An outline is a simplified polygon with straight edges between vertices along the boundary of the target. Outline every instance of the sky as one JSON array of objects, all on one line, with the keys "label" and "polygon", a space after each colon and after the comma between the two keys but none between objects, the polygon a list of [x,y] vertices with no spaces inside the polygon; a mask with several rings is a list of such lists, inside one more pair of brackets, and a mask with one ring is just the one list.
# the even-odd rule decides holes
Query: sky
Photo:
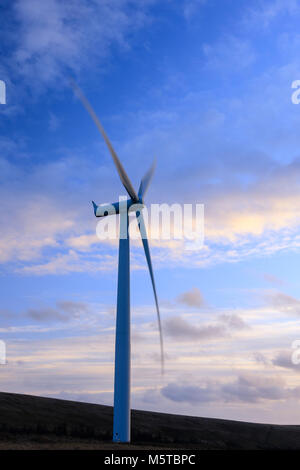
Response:
[{"label": "sky", "polygon": [[166,363],[163,377],[160,372],[159,339],[153,293],[140,240],[131,241],[132,408],[258,422],[300,424],[300,364],[292,362],[293,342],[300,340],[299,222],[300,208],[300,107],[292,101],[292,82],[300,79],[299,34],[300,0],[72,0],[65,2],[54,0],[1,1],[0,27],[0,79],[6,83],[6,104],[0,104],[0,177],[1,181],[0,244],[0,340],[6,342],[6,364],[0,365],[1,391],[37,395],[113,405],[114,347],[118,242],[98,240],[91,200],[101,203],[114,202],[126,194],[101,135],[70,87],[70,77],[76,81],[95,109],[136,190],[143,175],[156,157],[157,167],[145,200],[146,204],[204,204],[204,247],[189,252],[181,240],[149,240],[162,318]]}]

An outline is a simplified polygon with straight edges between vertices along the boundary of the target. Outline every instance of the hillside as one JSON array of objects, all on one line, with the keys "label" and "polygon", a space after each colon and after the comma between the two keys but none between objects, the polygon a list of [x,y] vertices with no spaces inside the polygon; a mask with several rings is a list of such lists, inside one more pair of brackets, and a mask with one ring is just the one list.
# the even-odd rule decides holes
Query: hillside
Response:
[{"label": "hillside", "polygon": [[119,449],[123,448],[138,449],[227,449],[300,449],[300,426],[259,424],[226,420],[175,415],[133,410],[132,415],[132,442],[131,446],[112,443],[112,407],[64,400],[0,392],[0,449]]}]

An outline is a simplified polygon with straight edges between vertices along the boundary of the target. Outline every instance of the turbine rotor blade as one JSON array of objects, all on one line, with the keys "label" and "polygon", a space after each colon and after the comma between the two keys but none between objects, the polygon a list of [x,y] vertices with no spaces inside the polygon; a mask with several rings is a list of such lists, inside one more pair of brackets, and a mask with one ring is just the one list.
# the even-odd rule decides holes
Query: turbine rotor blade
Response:
[{"label": "turbine rotor blade", "polygon": [[116,167],[121,181],[130,197],[135,201],[138,202],[138,197],[126,172],[117,155],[114,150],[110,141],[104,129],[92,107],[89,102],[84,95],[79,87],[71,80],[71,85],[84,106],[90,115],[104,139],[107,146],[110,152]]},{"label": "turbine rotor blade", "polygon": [[161,359],[161,364],[162,374],[164,371],[164,355],[163,338],[161,321],[159,308],[156,290],[153,271],[150,253],[149,245],[146,230],[144,219],[141,211],[137,211],[136,214],[137,219],[140,232],[141,233],[142,241],[146,258],[151,279],[154,295],[157,313],[158,326],[159,330],[160,339]]},{"label": "turbine rotor blade", "polygon": [[144,176],[141,181],[138,193],[138,195],[142,200],[149,186],[152,179],[153,175],[156,165],[156,160],[154,160],[152,165],[151,167]]}]

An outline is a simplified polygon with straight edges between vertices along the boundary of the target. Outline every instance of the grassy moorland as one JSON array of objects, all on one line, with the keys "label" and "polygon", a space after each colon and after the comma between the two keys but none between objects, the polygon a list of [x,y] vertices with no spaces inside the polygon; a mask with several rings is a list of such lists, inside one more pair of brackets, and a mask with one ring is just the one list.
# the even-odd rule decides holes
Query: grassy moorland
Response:
[{"label": "grassy moorland", "polygon": [[274,449],[300,449],[300,426],[290,425],[278,425],[260,424],[227,420],[176,415],[132,410],[132,441],[130,445],[112,443],[112,424],[113,412],[112,407],[57,399],[0,392],[0,449],[134,449],[193,449],[197,450]]}]

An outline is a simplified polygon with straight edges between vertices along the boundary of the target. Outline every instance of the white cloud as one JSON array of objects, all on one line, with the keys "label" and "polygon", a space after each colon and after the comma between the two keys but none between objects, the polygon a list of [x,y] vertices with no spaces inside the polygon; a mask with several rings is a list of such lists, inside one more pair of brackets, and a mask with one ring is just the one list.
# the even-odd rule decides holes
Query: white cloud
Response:
[{"label": "white cloud", "polygon": [[[111,262],[111,249],[117,248],[117,240],[108,243],[98,240],[95,233],[96,223],[91,208],[87,202],[97,182],[97,175],[88,173],[88,162],[74,158],[67,158],[55,162],[37,166],[29,174],[12,164],[6,159],[2,159],[2,179],[1,196],[3,203],[3,210],[0,221],[2,236],[0,244],[0,258],[2,263],[19,260],[23,263],[17,269],[30,273],[68,272],[101,269],[97,257],[100,253],[104,255],[102,265],[107,269],[116,265]],[[202,201],[206,203],[205,216],[205,247],[199,251],[186,251],[181,240],[151,240],[151,232],[149,230],[154,266],[175,265],[203,266],[223,262],[235,262],[248,257],[274,253],[278,251],[299,250],[300,240],[298,233],[299,207],[298,161],[289,165],[278,168],[270,175],[263,177],[246,189],[239,187],[227,189],[221,185],[206,194]],[[135,268],[143,266],[140,243],[138,239],[132,245],[136,258]],[[73,187],[79,173],[84,184],[79,192]],[[101,190],[104,195],[111,178],[106,178]],[[89,194],[85,195],[85,190],[90,187]],[[95,256],[93,261],[91,257],[92,252]],[[103,168],[99,167],[99,171],[103,172]],[[38,261],[37,266],[31,264]]]},{"label": "white cloud", "polygon": [[193,18],[197,14],[201,7],[202,7],[206,4],[206,0],[184,0],[183,5],[183,14],[186,20],[189,20]]},{"label": "white cloud", "polygon": [[17,64],[19,73],[39,85],[56,81],[57,85],[65,78],[66,72],[79,73],[83,67],[88,67],[90,63],[107,57],[111,46],[116,44],[124,49],[129,46],[130,36],[134,30],[143,26],[147,21],[146,9],[150,1],[130,1],[116,0],[109,2],[102,0],[96,0],[92,2],[85,0],[70,0],[66,2],[61,2],[57,0],[18,0],[14,6],[14,11],[18,24],[15,40],[17,44],[13,59],[15,65]]},{"label": "white cloud", "polygon": [[276,353],[275,357],[272,358],[272,364],[275,366],[280,367],[294,371],[297,373],[300,373],[300,364],[294,364],[292,360],[292,356],[291,351],[285,350],[283,350]]},{"label": "white cloud", "polygon": [[200,326],[192,324],[183,319],[184,318],[176,316],[166,319],[164,326],[164,330],[167,335],[179,341],[197,340],[200,341],[212,339],[222,337],[227,333],[223,325],[219,324],[215,324]]},{"label": "white cloud", "polygon": [[237,73],[242,69],[246,68],[253,64],[256,58],[255,50],[250,41],[233,36],[228,36],[214,44],[203,44],[203,51],[205,58],[204,67],[205,69],[218,71],[218,73],[223,73],[227,71]]},{"label": "white cloud", "polygon": [[177,301],[181,303],[188,305],[186,306],[196,307],[200,307],[204,305],[204,300],[202,295],[199,289],[195,287],[190,290],[183,293],[179,296],[178,295]]},{"label": "white cloud", "polygon": [[67,274],[77,272],[95,272],[111,270],[117,268],[117,257],[108,254],[98,255],[94,254],[92,259],[88,259],[84,258],[78,253],[73,250],[69,250],[67,253],[55,255],[48,261],[44,261],[39,264],[34,264],[26,265],[21,268],[18,268],[17,271],[24,274],[37,275],[48,275]]},{"label": "white cloud", "polygon": [[297,0],[267,0],[258,2],[258,5],[254,7],[250,6],[247,8],[243,23],[248,26],[251,26],[257,28],[262,28],[260,27],[268,28],[272,23],[275,20],[279,17],[280,19],[285,14],[292,16],[296,15],[299,11],[299,4]]},{"label": "white cloud", "polygon": [[50,112],[49,119],[49,125],[48,123],[49,130],[54,132],[55,131],[59,128],[60,124],[60,120],[55,114],[51,113]]},{"label": "white cloud", "polygon": [[268,304],[272,305],[272,308],[287,315],[293,315],[300,316],[300,301],[297,299],[291,296],[281,292],[275,292],[271,292],[265,293],[265,298]]},{"label": "white cloud", "polygon": [[218,316],[215,322],[207,324],[192,323],[188,321],[180,316],[173,316],[166,319],[164,323],[164,332],[172,338],[178,341],[188,341],[190,340],[204,342],[212,339],[229,337],[232,332],[247,329],[248,325],[244,322],[242,318],[235,314],[227,314],[223,314]]},{"label": "white cloud", "polygon": [[[279,315],[274,324],[274,315],[271,309],[238,310],[234,312],[219,309],[213,312],[215,321],[211,322],[212,311],[188,315],[182,324],[176,325],[187,332],[186,340],[182,341],[177,337],[165,336],[166,364],[164,379],[159,375],[159,337],[152,321],[153,307],[142,306],[133,313],[132,362],[132,406],[166,412],[259,421],[296,422],[299,417],[295,407],[300,396],[298,382],[298,370],[286,367],[288,350],[284,349],[295,335],[297,321],[287,324],[284,315]],[[7,391],[59,397],[63,396],[86,397],[87,401],[112,404],[114,345],[114,316],[109,314],[106,308],[68,300],[59,300],[53,309],[66,315],[69,321],[65,322],[53,317],[50,310],[50,318],[36,319],[35,324],[1,329],[2,338],[6,341],[8,353],[8,363],[1,371],[2,386]],[[223,331],[236,332],[230,336],[212,336],[204,342],[197,341],[195,332],[203,331],[207,325],[223,327]],[[245,320],[238,332],[232,324],[232,317]],[[174,311],[174,304],[169,312],[165,306],[162,312],[164,324]],[[284,404],[285,413],[277,414],[279,403]],[[259,352],[264,359],[258,362],[254,352]],[[55,338],[45,337],[47,333],[55,332]],[[285,351],[284,362],[279,354],[278,350]],[[44,312],[40,306],[32,306],[37,311]],[[246,321],[252,328],[243,328]],[[294,407],[294,415],[289,412]]]},{"label": "white cloud", "polygon": [[88,310],[88,305],[84,303],[80,302],[68,301],[58,301],[56,304],[56,308],[47,307],[37,308],[29,308],[25,315],[38,322],[64,322],[69,321],[75,318],[79,318],[83,314],[87,314]]},{"label": "white cloud", "polygon": [[280,378],[259,376],[260,375],[248,375],[239,375],[235,381],[226,383],[210,382],[200,386],[194,385],[184,385],[171,383],[161,389],[162,394],[171,400],[177,402],[187,402],[196,405],[202,402],[236,402],[255,403],[261,401],[272,401],[285,400],[289,398],[293,398],[300,399],[300,387],[290,388],[286,387],[284,383]]}]

